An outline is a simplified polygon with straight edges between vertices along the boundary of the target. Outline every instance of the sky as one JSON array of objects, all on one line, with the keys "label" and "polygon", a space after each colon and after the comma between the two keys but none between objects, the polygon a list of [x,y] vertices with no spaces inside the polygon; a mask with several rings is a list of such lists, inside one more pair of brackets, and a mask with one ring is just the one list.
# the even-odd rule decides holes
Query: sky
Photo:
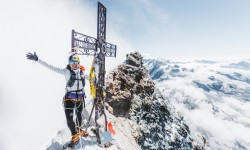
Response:
[{"label": "sky", "polygon": [[[72,29],[91,36],[96,37],[96,32],[97,0],[25,0],[21,1],[15,0],[1,0],[0,3],[0,65],[1,69],[0,80],[0,115],[1,119],[0,130],[0,149],[10,150],[23,149],[27,150],[32,149],[38,149],[54,136],[58,130],[64,123],[65,119],[62,105],[61,104],[64,93],[65,83],[64,77],[52,72],[32,61],[28,61],[25,57],[27,52],[36,52],[39,58],[57,67],[64,68],[67,64],[67,59],[69,55],[71,40],[71,31]],[[250,23],[250,2],[246,0],[234,1],[236,0],[217,0],[203,1],[191,0],[187,1],[183,0],[122,0],[118,1],[112,0],[99,0],[107,7],[107,41],[118,46],[117,58],[106,58],[106,65],[108,71],[120,63],[125,60],[125,54],[132,51],[138,51],[142,53],[162,58],[183,60],[188,59],[213,59],[217,60],[226,59],[249,59],[250,50],[250,31],[249,27]],[[87,75],[92,57],[81,56],[81,63],[86,66]],[[31,138],[32,144],[27,145]],[[14,140],[16,144],[12,144]]]},{"label": "sky", "polygon": [[180,60],[185,59],[214,59],[218,60],[225,59],[225,60],[232,59],[248,58],[250,46],[250,31],[249,27],[250,23],[250,1],[246,0],[234,1],[236,0],[211,0],[207,1],[189,0],[188,1],[182,0],[144,0],[122,1],[106,1],[110,9],[110,19],[112,28],[118,29],[118,32],[130,42],[136,50],[158,57],[163,57],[169,59],[176,59]]}]

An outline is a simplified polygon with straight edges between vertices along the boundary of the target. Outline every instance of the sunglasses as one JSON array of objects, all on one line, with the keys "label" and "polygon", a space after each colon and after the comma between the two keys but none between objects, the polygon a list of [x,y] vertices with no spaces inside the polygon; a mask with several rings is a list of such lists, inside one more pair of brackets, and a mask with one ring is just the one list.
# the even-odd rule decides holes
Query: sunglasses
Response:
[{"label": "sunglasses", "polygon": [[70,61],[69,64],[79,64],[79,62],[77,61]]}]

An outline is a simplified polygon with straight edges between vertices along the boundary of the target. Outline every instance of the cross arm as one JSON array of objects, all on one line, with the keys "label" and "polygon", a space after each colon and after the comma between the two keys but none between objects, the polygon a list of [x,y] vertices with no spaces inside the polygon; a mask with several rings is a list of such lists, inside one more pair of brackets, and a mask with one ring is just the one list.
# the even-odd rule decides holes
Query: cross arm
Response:
[{"label": "cross arm", "polygon": [[[94,55],[95,52],[97,48],[97,44],[98,40],[96,38],[82,34],[73,30],[72,31],[72,51],[74,51],[73,49],[76,48],[78,49],[78,53],[76,54],[83,55]],[[106,57],[116,57],[116,52],[117,46],[113,44],[105,42],[106,50]]]}]

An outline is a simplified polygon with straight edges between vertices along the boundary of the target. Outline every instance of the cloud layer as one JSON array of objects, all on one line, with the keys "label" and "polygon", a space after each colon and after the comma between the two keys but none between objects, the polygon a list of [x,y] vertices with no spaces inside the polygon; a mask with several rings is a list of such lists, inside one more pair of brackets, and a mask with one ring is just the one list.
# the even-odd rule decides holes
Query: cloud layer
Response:
[{"label": "cloud layer", "polygon": [[145,64],[152,78],[156,81],[158,86],[168,101],[169,100],[175,106],[177,110],[181,112],[193,132],[194,130],[206,138],[211,149],[250,149],[250,144],[248,138],[250,131],[250,113],[249,109],[250,105],[249,93],[250,95],[249,69],[238,69],[237,65],[232,68],[230,63],[219,63],[208,61],[199,61],[186,63],[155,59],[146,59]]}]

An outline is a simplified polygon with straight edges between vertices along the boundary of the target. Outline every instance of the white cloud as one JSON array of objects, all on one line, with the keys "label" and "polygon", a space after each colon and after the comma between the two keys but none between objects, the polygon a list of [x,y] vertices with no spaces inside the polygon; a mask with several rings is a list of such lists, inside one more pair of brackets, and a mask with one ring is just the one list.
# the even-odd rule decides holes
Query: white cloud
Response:
[{"label": "white cloud", "polygon": [[[12,1],[0,1],[0,16],[1,20],[0,29],[0,42],[1,40],[0,50],[1,54],[0,59],[1,72],[0,77],[1,99],[0,103],[4,105],[3,114],[1,118],[6,121],[1,122],[1,130],[0,144],[8,150],[25,149],[38,149],[50,139],[57,131],[64,122],[65,118],[62,103],[62,98],[64,94],[65,81],[64,77],[48,70],[32,61],[26,60],[25,56],[27,52],[31,52],[36,51],[40,58],[55,66],[63,68],[66,66],[71,44],[71,30],[74,29],[82,33],[95,37],[96,33],[96,15],[97,5],[91,5],[90,2],[77,0],[72,1],[64,0],[60,1],[38,0],[29,0],[21,1],[16,0]],[[106,68],[110,69],[125,59],[125,53],[132,49],[129,43],[117,34],[115,30],[111,30],[107,32],[107,41],[118,45],[117,58],[107,58]],[[88,74],[92,57],[81,56],[81,62],[86,66]],[[109,20],[106,25],[109,26]],[[88,89],[88,84],[85,88]]]},{"label": "white cloud", "polygon": [[[184,118],[191,129],[191,131],[195,131],[206,137],[211,149],[227,149],[228,147],[239,148],[235,144],[237,142],[246,148],[250,148],[250,144],[248,141],[248,137],[250,133],[249,109],[250,105],[248,98],[249,84],[239,81],[230,79],[216,72],[220,72],[233,75],[235,72],[240,73],[242,77],[248,77],[249,71],[231,68],[220,67],[230,64],[222,63],[212,64],[190,63],[178,63],[181,71],[183,66],[188,69],[192,69],[193,67],[194,72],[190,73],[188,71],[184,72],[185,76],[181,77],[177,75],[182,73],[176,73],[174,77],[169,75],[171,71],[172,67],[167,67],[169,64],[160,68],[169,68],[165,70],[165,75],[170,77],[169,79],[164,81],[158,82],[157,85],[163,93],[165,97],[167,97],[175,107],[179,111],[183,114]],[[230,92],[232,92],[232,94],[225,94],[219,90],[213,90],[209,92],[197,87],[192,81],[198,81],[205,85],[211,85],[220,81],[223,90]],[[236,89],[228,87],[228,84],[234,84]],[[214,81],[207,78],[211,76],[214,76]],[[234,95],[233,91],[240,92]],[[153,64],[148,64],[152,68]],[[154,71],[157,73],[158,69]]]}]

